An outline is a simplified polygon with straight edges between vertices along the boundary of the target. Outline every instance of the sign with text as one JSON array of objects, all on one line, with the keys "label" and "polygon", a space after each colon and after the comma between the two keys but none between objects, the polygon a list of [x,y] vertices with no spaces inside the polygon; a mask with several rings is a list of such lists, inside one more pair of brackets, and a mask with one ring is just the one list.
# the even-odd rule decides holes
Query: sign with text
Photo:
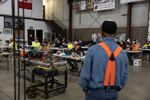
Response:
[{"label": "sign with text", "polygon": [[4,28],[12,28],[13,26],[12,17],[4,17]]},{"label": "sign with text", "polygon": [[86,1],[81,1],[80,4],[80,10],[86,10]]},{"label": "sign with text", "polygon": [[75,12],[86,11],[93,11],[93,5],[94,7],[93,3],[94,5],[93,0],[82,0],[80,1],[74,1],[74,10]]},{"label": "sign with text", "polygon": [[32,0],[26,0],[22,1],[24,0],[19,0],[18,7],[18,8],[22,8],[30,10],[32,10]]},{"label": "sign with text", "polygon": [[0,0],[0,4],[2,4],[8,1],[9,0]]},{"label": "sign with text", "polygon": [[111,9],[115,9],[115,0],[95,0],[94,3],[94,11],[107,10]]},{"label": "sign with text", "polygon": [[120,0],[121,5],[122,4],[135,2],[146,1],[144,0]]}]

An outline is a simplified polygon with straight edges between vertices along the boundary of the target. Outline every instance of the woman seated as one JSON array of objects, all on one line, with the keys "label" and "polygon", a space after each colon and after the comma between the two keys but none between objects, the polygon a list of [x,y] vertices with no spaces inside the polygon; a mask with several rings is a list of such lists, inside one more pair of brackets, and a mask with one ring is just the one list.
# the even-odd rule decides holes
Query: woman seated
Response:
[{"label": "woman seated", "polygon": [[137,41],[133,41],[132,45],[131,46],[131,50],[134,51],[139,51],[140,47],[140,43]]},{"label": "woman seated", "polygon": [[83,50],[77,41],[74,43],[74,48],[72,49],[72,53],[75,54],[77,54],[79,56],[83,56],[83,52],[84,54]]},{"label": "woman seated", "polygon": [[42,41],[42,47],[44,51],[49,52],[50,46],[50,44],[47,39],[44,39],[43,43]]}]

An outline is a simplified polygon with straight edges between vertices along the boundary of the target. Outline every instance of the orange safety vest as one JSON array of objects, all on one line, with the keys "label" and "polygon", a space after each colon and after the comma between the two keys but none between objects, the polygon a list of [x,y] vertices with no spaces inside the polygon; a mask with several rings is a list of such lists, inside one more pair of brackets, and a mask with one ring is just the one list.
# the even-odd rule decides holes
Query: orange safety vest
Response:
[{"label": "orange safety vest", "polygon": [[103,42],[100,42],[99,45],[104,49],[107,54],[109,59],[108,60],[108,61],[105,73],[104,80],[104,87],[111,86],[115,86],[115,77],[116,71],[114,70],[116,70],[115,66],[116,68],[115,60],[122,50],[122,49],[119,45],[113,53],[108,46]]}]

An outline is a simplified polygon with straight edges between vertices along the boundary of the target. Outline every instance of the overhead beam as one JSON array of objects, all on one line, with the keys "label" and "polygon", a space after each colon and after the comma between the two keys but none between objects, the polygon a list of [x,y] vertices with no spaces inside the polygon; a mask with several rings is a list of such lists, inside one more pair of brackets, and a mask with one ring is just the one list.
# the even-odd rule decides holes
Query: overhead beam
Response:
[{"label": "overhead beam", "polygon": [[131,39],[131,35],[132,25],[132,3],[128,3],[128,8],[127,21],[127,33],[126,31],[127,35],[127,38]]},{"label": "overhead beam", "polygon": [[68,35],[67,39],[68,37],[68,41],[72,41],[72,35],[73,37],[72,33],[73,35],[73,29],[72,24],[73,20],[73,0],[72,1],[72,2],[68,2],[69,6],[69,24]]}]

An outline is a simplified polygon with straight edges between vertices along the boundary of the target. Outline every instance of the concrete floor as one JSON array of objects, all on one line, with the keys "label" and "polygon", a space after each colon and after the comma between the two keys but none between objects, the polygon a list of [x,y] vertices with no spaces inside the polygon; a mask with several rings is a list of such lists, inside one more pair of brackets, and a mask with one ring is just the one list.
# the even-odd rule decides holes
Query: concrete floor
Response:
[{"label": "concrete floor", "polygon": [[[126,86],[119,94],[119,100],[150,100],[150,62],[143,62],[142,67],[137,67],[129,66],[129,77],[128,82]],[[5,64],[1,64],[0,67],[0,100],[12,100],[13,96],[13,68],[12,65],[9,71],[6,70]],[[84,94],[81,89],[78,85],[78,81],[79,77],[69,74],[68,82],[68,87],[65,93],[60,95],[54,96],[50,96],[48,100],[84,100]],[[46,100],[40,96],[38,96],[34,99],[26,99],[29,100]],[[21,91],[21,98],[23,98],[23,91]],[[22,81],[21,79],[21,88],[23,88]],[[24,99],[19,99],[22,100]]]}]

